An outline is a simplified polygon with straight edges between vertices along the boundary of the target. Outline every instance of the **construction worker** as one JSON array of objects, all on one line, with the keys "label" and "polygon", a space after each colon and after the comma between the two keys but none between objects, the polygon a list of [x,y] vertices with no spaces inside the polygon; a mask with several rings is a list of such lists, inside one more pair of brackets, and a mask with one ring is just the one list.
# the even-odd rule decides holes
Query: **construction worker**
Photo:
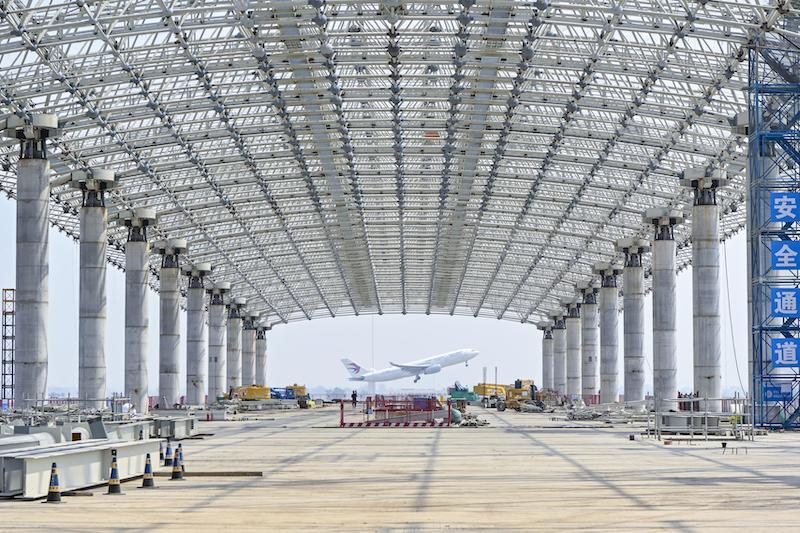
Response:
[{"label": "construction worker", "polygon": [[352,394],[351,395],[352,403],[352,407],[355,408],[357,407],[357,402],[358,394],[356,390],[353,390]]}]

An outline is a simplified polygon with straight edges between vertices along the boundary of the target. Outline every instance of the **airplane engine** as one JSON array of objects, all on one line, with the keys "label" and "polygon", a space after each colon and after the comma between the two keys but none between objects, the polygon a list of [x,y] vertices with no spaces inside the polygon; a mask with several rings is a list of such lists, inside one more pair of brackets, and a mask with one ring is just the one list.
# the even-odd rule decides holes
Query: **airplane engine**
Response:
[{"label": "airplane engine", "polygon": [[437,373],[441,371],[442,366],[438,364],[436,365],[432,365],[428,367],[424,370],[424,374],[433,374]]}]

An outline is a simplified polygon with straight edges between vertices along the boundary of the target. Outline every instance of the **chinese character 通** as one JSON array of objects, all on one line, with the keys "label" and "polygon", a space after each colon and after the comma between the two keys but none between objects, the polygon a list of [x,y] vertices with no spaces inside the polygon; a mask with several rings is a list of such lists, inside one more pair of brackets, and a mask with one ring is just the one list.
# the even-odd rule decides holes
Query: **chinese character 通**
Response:
[{"label": "chinese character \u901a", "polygon": [[776,297],[774,300],[775,307],[773,312],[780,314],[795,314],[797,311],[797,296],[794,291],[784,290],[782,291],[776,291]]}]

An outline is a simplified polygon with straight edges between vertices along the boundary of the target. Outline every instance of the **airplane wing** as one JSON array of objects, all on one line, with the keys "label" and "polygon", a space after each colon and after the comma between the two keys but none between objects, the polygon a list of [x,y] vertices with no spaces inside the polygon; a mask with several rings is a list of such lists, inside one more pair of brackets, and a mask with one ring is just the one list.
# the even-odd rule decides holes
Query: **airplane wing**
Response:
[{"label": "airplane wing", "polygon": [[422,372],[431,365],[405,365],[397,364],[390,362],[390,365],[403,370],[411,372],[415,372],[417,373]]}]

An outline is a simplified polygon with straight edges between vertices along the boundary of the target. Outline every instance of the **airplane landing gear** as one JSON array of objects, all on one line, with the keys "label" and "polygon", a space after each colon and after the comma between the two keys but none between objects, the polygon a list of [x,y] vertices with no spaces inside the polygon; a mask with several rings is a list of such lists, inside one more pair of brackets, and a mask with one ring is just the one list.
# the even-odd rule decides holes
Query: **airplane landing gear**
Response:
[{"label": "airplane landing gear", "polygon": [[420,380],[420,376],[418,375],[414,378],[413,382],[416,383]]}]

